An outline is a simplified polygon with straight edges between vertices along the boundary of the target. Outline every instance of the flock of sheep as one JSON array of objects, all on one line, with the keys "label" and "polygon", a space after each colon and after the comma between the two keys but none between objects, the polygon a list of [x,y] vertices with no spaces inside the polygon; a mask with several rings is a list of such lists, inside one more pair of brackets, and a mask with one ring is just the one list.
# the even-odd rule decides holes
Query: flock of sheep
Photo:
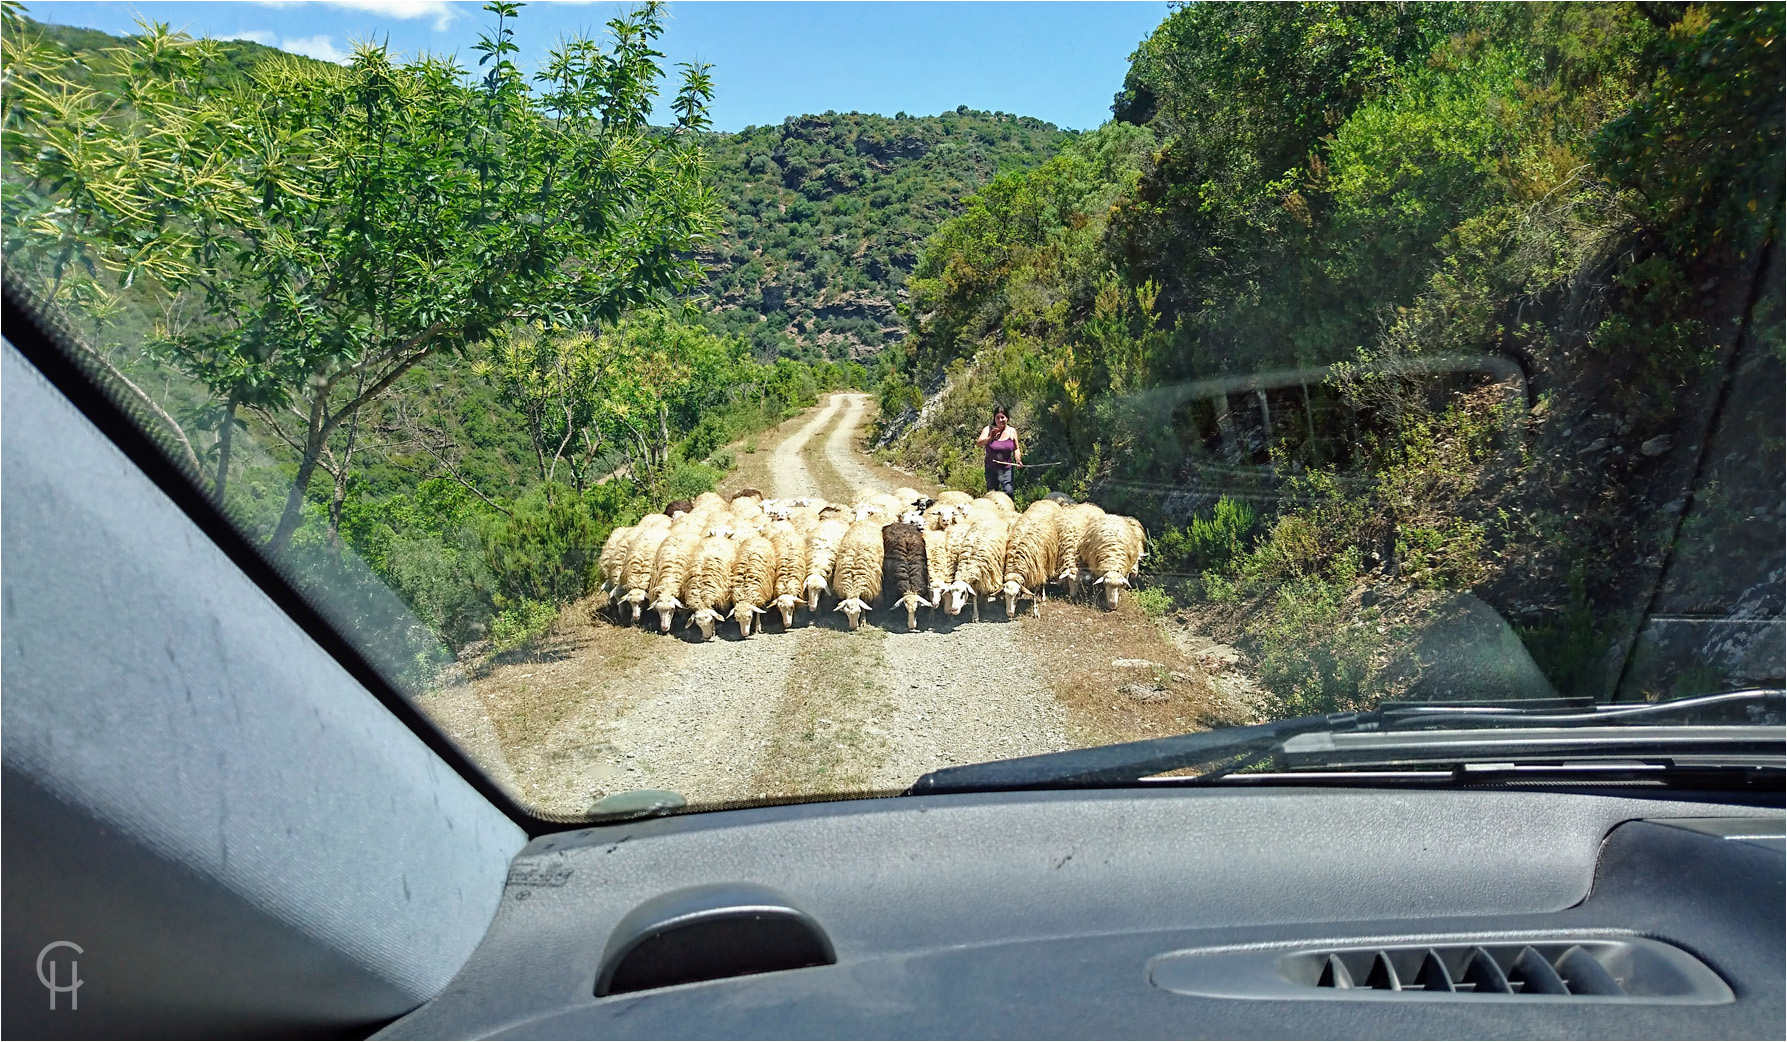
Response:
[{"label": "flock of sheep", "polygon": [[917,607],[942,608],[953,617],[967,604],[978,622],[981,599],[1003,596],[1008,619],[1017,615],[1019,599],[1030,601],[1037,616],[1049,582],[1059,583],[1070,597],[1089,585],[1102,589],[1104,605],[1113,609],[1143,555],[1144,532],[1140,522],[1058,494],[1038,501],[1019,514],[1009,496],[995,490],[977,499],[962,491],[944,491],[934,500],[907,488],[866,496],[853,506],[807,498],[767,499],[750,489],[728,502],[714,492],[677,502],[611,534],[599,556],[604,592],[637,623],[645,610],[658,613],[661,631],[670,632],[678,610],[708,639],[728,616],[748,638],[771,604],[780,610],[785,628],[792,626],[797,609],[819,610],[822,595],[831,595],[853,630],[882,598],[907,609],[909,629],[917,629]]}]

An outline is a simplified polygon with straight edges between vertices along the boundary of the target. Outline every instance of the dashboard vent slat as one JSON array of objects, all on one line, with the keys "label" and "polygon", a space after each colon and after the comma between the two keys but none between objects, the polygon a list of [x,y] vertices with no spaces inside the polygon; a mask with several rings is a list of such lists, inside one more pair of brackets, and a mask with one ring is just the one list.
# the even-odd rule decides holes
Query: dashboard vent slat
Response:
[{"label": "dashboard vent slat", "polygon": [[1556,962],[1555,967],[1571,994],[1613,995],[1625,994],[1625,990],[1607,969],[1587,951],[1580,946],[1573,946]]},{"label": "dashboard vent slat", "polygon": [[1376,990],[1402,991],[1402,985],[1387,952],[1380,951],[1374,954],[1371,968],[1365,982],[1364,987]]},{"label": "dashboard vent slat", "polygon": [[1507,975],[1510,985],[1515,985],[1522,994],[1569,994],[1569,990],[1561,977],[1547,960],[1532,947],[1528,946],[1521,949]]},{"label": "dashboard vent slat", "polygon": [[1512,989],[1501,967],[1485,949],[1477,947],[1470,951],[1463,979],[1475,993],[1511,993]]},{"label": "dashboard vent slat", "polygon": [[1328,987],[1346,989],[1354,987],[1353,979],[1345,964],[1335,955],[1330,955],[1323,967],[1318,982],[1318,987]]},{"label": "dashboard vent slat", "polygon": [[1423,958],[1421,966],[1414,982],[1423,990],[1430,992],[1452,992],[1456,990],[1453,980],[1444,961],[1436,950],[1429,949]]}]

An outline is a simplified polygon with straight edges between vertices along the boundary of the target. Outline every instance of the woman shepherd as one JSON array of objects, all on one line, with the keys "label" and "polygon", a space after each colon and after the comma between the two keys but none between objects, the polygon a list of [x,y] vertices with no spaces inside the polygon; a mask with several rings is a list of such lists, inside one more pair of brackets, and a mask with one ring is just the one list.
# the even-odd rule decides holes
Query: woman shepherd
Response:
[{"label": "woman shepherd", "polygon": [[1017,466],[1022,466],[1022,454],[1018,431],[1008,423],[1008,414],[1004,408],[996,408],[991,425],[982,428],[976,444],[985,449],[985,478],[987,491],[1001,490],[1009,496],[1014,494],[1013,474]]}]

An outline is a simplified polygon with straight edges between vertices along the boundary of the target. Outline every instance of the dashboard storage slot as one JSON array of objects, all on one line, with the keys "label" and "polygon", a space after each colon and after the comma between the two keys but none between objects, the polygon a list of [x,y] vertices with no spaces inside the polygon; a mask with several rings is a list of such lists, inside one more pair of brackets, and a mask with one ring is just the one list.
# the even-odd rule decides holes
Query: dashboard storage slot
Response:
[{"label": "dashboard storage slot", "polygon": [[1613,937],[1433,939],[1420,943],[1313,943],[1242,949],[1209,949],[1171,953],[1156,958],[1149,969],[1152,982],[1167,991],[1215,997],[1501,1002],[1512,1001],[1624,1002],[1714,1004],[1734,1001],[1730,987],[1700,960],[1676,947],[1650,938]]},{"label": "dashboard storage slot", "polygon": [[596,979],[595,994],[600,997],[713,980],[834,964],[837,957],[828,936],[816,921],[779,894],[757,885],[696,886],[651,899],[626,915],[612,932]]}]

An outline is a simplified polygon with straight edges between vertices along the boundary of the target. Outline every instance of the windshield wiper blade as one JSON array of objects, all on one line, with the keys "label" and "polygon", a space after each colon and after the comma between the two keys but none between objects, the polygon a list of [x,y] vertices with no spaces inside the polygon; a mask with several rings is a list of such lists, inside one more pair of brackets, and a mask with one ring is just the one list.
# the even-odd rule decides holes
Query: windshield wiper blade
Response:
[{"label": "windshield wiper blade", "polygon": [[1641,724],[1705,711],[1761,705],[1771,707],[1770,717],[1778,717],[1784,692],[1778,690],[1750,690],[1655,703],[1611,705],[1584,712],[1523,709],[1516,704],[1463,707],[1394,706],[1367,712],[1326,714],[1261,724],[940,769],[920,777],[907,792],[907,796],[1007,790],[1118,786],[1175,770],[1190,769],[1274,751],[1288,740],[1303,735],[1447,727],[1490,728],[1499,726],[1577,728]]},{"label": "windshield wiper blade", "polygon": [[907,792],[907,796],[997,790],[1122,785],[1171,770],[1191,768],[1270,750],[1289,738],[1312,732],[1342,732],[1375,723],[1375,714],[1339,713],[1166,737],[940,769],[921,776]]}]

